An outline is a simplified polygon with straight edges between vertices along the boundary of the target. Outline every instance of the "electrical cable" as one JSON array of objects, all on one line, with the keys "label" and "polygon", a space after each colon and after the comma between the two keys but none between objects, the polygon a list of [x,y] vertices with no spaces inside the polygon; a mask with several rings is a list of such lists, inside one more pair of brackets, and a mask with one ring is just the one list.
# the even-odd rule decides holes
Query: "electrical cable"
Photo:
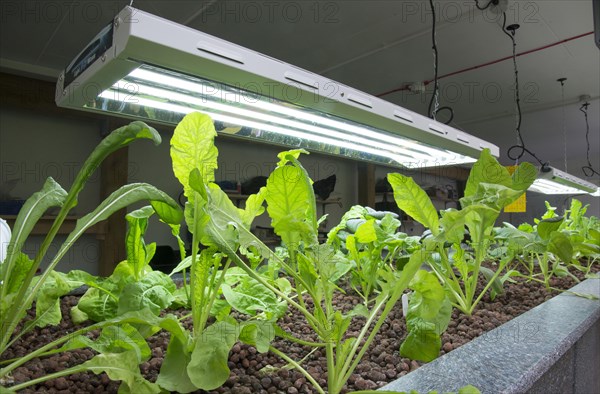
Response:
[{"label": "electrical cable", "polygon": [[489,0],[487,4],[483,7],[480,6],[478,0],[475,0],[475,2],[477,9],[482,10],[482,11],[485,10],[491,6],[492,4],[497,5],[499,2],[499,0]]},{"label": "electrical cable", "polygon": [[[544,170],[548,168],[548,162],[542,162],[531,150],[527,149],[520,130],[522,122],[522,113],[520,103],[519,84],[518,71],[516,59],[516,42],[515,37],[516,29],[520,26],[516,25],[511,25],[506,28],[506,13],[503,13],[503,21],[502,30],[510,39],[512,43],[512,56],[515,80],[515,95],[516,117],[516,124],[515,128],[517,133],[518,143],[510,147],[507,152],[508,157],[516,162],[526,153],[535,158]],[[520,153],[513,154],[516,149]]]},{"label": "electrical cable", "polygon": [[564,88],[564,84],[567,78],[561,78],[557,80],[561,84],[561,88],[562,122],[563,140],[564,144],[564,171],[568,173],[567,150],[567,143],[566,122],[565,109]]},{"label": "electrical cable", "polygon": [[594,169],[591,163],[589,153],[590,153],[589,130],[589,123],[587,110],[590,104],[587,102],[580,107],[580,111],[584,114],[586,125],[586,136],[587,150],[586,154],[588,166],[582,166],[582,170],[587,177],[591,177],[595,174],[600,176],[600,173]]},{"label": "electrical cable", "polygon": [[[575,40],[589,36],[594,34],[594,31],[580,34],[548,44],[521,52],[517,53],[517,57],[523,56],[551,48]],[[449,73],[437,76],[439,80],[471,71],[494,65],[507,60],[511,60],[513,56],[507,56],[498,59],[457,70]],[[410,90],[411,84],[405,84],[401,86],[381,93],[376,94],[376,97],[382,97],[393,93]],[[426,80],[422,82],[424,86],[428,86],[434,80]]]},{"label": "electrical cable", "polygon": [[432,45],[434,61],[434,83],[432,96],[429,103],[427,115],[435,120],[436,111],[432,111],[432,106],[435,101],[439,107],[438,96],[439,92],[438,71],[438,52],[436,40],[436,14],[434,5],[433,0],[429,0],[430,5],[432,14]]},{"label": "electrical cable", "polygon": [[563,213],[565,210],[566,202],[570,199],[577,197],[584,196],[589,196],[589,194],[587,193],[582,193],[578,194],[570,195],[564,198],[562,203],[562,207]]},{"label": "electrical cable", "polygon": [[443,110],[448,111],[450,114],[449,119],[443,124],[448,124],[454,119],[454,112],[452,108],[448,106],[439,107],[439,92],[438,69],[439,62],[438,57],[438,51],[436,39],[436,15],[433,0],[428,0],[431,8],[433,22],[432,23],[432,46],[434,61],[434,81],[433,93],[428,106],[428,116],[435,120],[438,113]]}]

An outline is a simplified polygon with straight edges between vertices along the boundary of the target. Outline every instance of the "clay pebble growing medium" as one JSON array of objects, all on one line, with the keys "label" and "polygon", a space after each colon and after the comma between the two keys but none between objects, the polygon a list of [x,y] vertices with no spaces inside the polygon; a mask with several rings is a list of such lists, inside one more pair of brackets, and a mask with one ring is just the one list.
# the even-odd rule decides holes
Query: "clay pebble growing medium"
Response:
[{"label": "clay pebble growing medium", "polygon": [[[451,351],[555,296],[558,292],[548,292],[541,283],[519,281],[518,285],[506,283],[504,292],[492,302],[488,294],[471,317],[454,310],[447,330],[442,336],[442,348],[440,355]],[[286,393],[291,394],[316,392],[303,375],[291,368],[285,368],[285,361],[269,353],[260,354],[253,347],[237,343],[232,349],[229,360],[231,375],[223,386],[211,393],[253,394],[258,393]],[[406,334],[405,321],[399,304],[385,322],[372,345],[348,382],[346,391],[376,389],[418,368],[422,363],[399,356],[399,347]],[[112,381],[103,373],[99,375],[88,372],[54,379],[21,391],[25,393],[117,393],[119,383]],[[20,339],[3,355],[4,359],[20,357],[37,348],[84,325],[74,326],[69,316],[69,309],[77,303],[79,297],[67,296],[62,299],[61,307],[64,318],[60,325],[34,330]],[[34,360],[15,370],[12,376],[16,384],[79,364],[93,357],[94,351],[87,349],[81,349]],[[279,339],[274,342],[275,346],[297,360],[307,357],[302,365],[323,387],[327,387],[326,361],[324,351],[318,350],[309,355],[311,348]],[[152,351],[152,358],[140,366],[141,373],[152,382],[156,380],[169,340],[169,333],[160,332],[147,339]],[[317,340],[301,315],[291,309],[279,322],[282,328],[305,340]],[[349,292],[345,295],[340,293],[335,300],[338,308],[348,311],[361,300]],[[552,278],[551,283],[554,288],[568,289],[577,283],[571,278]],[[365,319],[356,317],[347,333],[356,337]],[[191,321],[187,319],[182,322],[186,328],[191,329]],[[171,312],[181,316],[188,312],[179,310]],[[34,314],[33,309],[28,312],[30,319]],[[573,273],[582,278],[578,271]],[[91,336],[98,335],[95,331]]]}]

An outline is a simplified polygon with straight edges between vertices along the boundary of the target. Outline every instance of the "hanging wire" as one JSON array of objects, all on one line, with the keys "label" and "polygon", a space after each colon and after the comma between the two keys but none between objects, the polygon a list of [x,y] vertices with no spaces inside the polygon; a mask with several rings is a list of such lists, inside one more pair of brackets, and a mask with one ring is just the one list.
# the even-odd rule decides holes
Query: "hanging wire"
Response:
[{"label": "hanging wire", "polygon": [[[519,26],[517,25],[511,25],[506,28],[506,14],[504,11],[503,16],[503,20],[502,31],[511,39],[512,45],[512,56],[515,81],[515,94],[514,92],[516,111],[516,123],[515,127],[518,143],[510,147],[507,152],[508,157],[516,162],[523,157],[526,152],[535,159],[536,159],[543,169],[547,168],[549,164],[547,162],[543,162],[530,150],[526,148],[521,131],[522,117],[522,113],[520,103],[519,83],[517,63],[516,60],[516,46],[515,33]],[[514,153],[516,150],[518,153]]]},{"label": "hanging wire", "polygon": [[565,114],[565,109],[564,88],[564,84],[567,78],[561,78],[557,80],[561,85],[561,91],[562,113],[562,126],[564,146],[564,171],[568,173],[567,152],[567,140]]},{"label": "hanging wire", "polygon": [[591,177],[595,174],[596,175],[600,175],[600,173],[594,169],[590,160],[590,152],[589,129],[589,124],[588,115],[587,111],[589,106],[589,102],[585,102],[580,108],[580,111],[584,114],[586,125],[586,136],[587,150],[586,154],[588,166],[582,166],[582,170],[587,177]]},{"label": "hanging wire", "polygon": [[131,0],[129,6],[132,7],[133,5],[134,0]]},{"label": "hanging wire", "polygon": [[487,4],[484,6],[483,7],[479,5],[479,1],[477,0],[475,0],[476,7],[480,10],[485,10],[491,6],[493,4],[498,4],[498,0],[489,0]]},{"label": "hanging wire", "polygon": [[433,93],[428,106],[428,116],[435,120],[438,113],[443,110],[448,111],[450,114],[449,119],[443,123],[448,124],[454,119],[454,113],[452,108],[448,106],[440,107],[439,100],[439,90],[438,67],[439,63],[438,59],[439,57],[436,38],[436,15],[433,0],[429,0],[429,2],[431,9],[433,21],[432,26],[432,46],[434,62],[434,81]]},{"label": "hanging wire", "polygon": [[[436,120],[436,114],[439,107],[439,101],[438,97],[439,93],[438,68],[438,53],[436,37],[436,14],[434,5],[433,0],[429,0],[430,5],[432,14],[432,46],[434,62],[434,80],[433,93],[429,103],[428,112],[428,116],[429,116]],[[435,107],[432,112],[432,107],[435,102]]]}]

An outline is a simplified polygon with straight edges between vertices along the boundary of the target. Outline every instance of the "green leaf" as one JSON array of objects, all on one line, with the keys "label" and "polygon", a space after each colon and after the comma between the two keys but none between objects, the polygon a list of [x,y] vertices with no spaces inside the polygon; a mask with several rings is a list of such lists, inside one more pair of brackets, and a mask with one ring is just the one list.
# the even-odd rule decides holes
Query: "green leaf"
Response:
[{"label": "green leaf", "polygon": [[309,154],[309,152],[303,149],[296,149],[294,150],[284,151],[280,152],[277,156],[280,160],[277,164],[277,168],[282,167],[291,162],[294,160],[298,160],[301,154]]},{"label": "green leaf", "polygon": [[[492,300],[494,300],[496,296],[503,293],[503,283],[500,277],[497,277],[492,284],[490,290],[490,295]],[[480,271],[484,276],[488,284],[495,274],[495,272],[487,267],[481,266]]]},{"label": "green leaf", "polygon": [[174,274],[190,268],[192,263],[192,256],[187,256],[175,267],[169,275],[170,276],[174,275]]},{"label": "green leaf", "polygon": [[458,390],[458,394],[481,394],[480,390],[474,386],[470,385],[468,385],[463,387]]},{"label": "green leaf", "polygon": [[30,271],[34,262],[26,254],[19,252],[16,257],[16,262],[10,276],[6,282],[2,285],[5,286],[6,296],[14,295],[18,292],[20,287],[22,286],[27,275]]},{"label": "green leaf", "polygon": [[297,248],[300,242],[304,241],[310,244],[316,243],[317,237],[316,218],[313,207],[314,197],[314,192],[302,168],[294,166],[287,165],[274,170],[267,180],[266,191],[267,210],[272,221],[271,223],[275,232],[289,248]]},{"label": "green leaf", "polygon": [[413,327],[400,347],[400,352],[401,356],[420,361],[429,362],[438,357],[441,346],[441,340],[439,336],[435,331],[435,326],[431,323],[427,323],[421,320],[413,320]]},{"label": "green leaf", "polygon": [[549,240],[551,233],[558,230],[562,224],[565,218],[558,216],[555,217],[541,220],[537,226],[537,231],[539,236],[544,240]]},{"label": "green leaf", "polygon": [[263,203],[264,203],[266,195],[266,188],[262,187],[258,193],[248,196],[243,210],[240,210],[240,217],[242,221],[249,230],[255,217],[260,216],[265,210]]},{"label": "green leaf", "polygon": [[[118,301],[109,294],[101,291],[96,288],[90,288],[80,299],[77,307],[79,311],[86,314],[89,319],[98,322],[113,318],[117,315]],[[110,290],[117,290],[116,286]]]},{"label": "green leaf", "polygon": [[484,205],[497,210],[500,210],[520,197],[524,192],[520,190],[515,190],[502,185],[483,183],[479,183],[477,193],[468,197],[464,197],[459,200],[464,209],[473,205]]},{"label": "green leaf", "polygon": [[[521,231],[529,233],[533,233],[535,231],[532,225],[528,223],[521,223],[517,228]],[[505,225],[507,224],[506,222]]]},{"label": "green leaf", "polygon": [[552,207],[548,201],[545,201],[546,211],[542,216],[542,220],[544,219],[548,219],[552,218],[556,216],[556,212],[555,212],[557,208],[556,207]]},{"label": "green leaf", "polygon": [[167,275],[159,271],[153,271],[148,273],[139,281],[127,284],[123,289],[119,296],[118,307],[117,313],[120,315],[130,311],[140,310],[146,308],[150,309],[154,314],[158,315],[161,311],[169,306],[173,302],[174,298],[172,293],[175,291],[176,287],[171,278]]},{"label": "green leaf", "polygon": [[362,224],[356,229],[355,236],[358,241],[365,244],[377,241],[377,236],[375,228],[375,219],[370,219]]},{"label": "green leaf", "polygon": [[460,211],[453,209],[449,209],[440,211],[441,215],[440,224],[444,232],[438,236],[443,238],[439,238],[439,242],[461,243],[465,236],[465,211]]},{"label": "green leaf", "polygon": [[408,215],[418,222],[422,224],[427,228],[436,236],[439,231],[439,221],[437,211],[430,199],[425,192],[412,178],[395,173],[393,174],[388,174],[388,180],[394,191],[394,197],[398,207]]},{"label": "green leaf", "polygon": [[538,171],[537,167],[532,164],[528,162],[524,162],[519,165],[515,171],[512,176],[512,183],[511,188],[515,190],[526,191],[537,178]]},{"label": "green leaf", "polygon": [[254,237],[246,228],[240,216],[240,210],[234,205],[226,194],[216,184],[210,184],[206,190],[208,199],[207,205],[203,206],[198,214],[198,229],[201,243],[207,246],[214,246],[223,251],[227,251],[236,252],[239,246],[246,248],[253,246],[266,255],[271,251]]},{"label": "green leaf", "polygon": [[487,246],[491,237],[491,236],[495,222],[500,212],[497,210],[484,205],[472,205],[462,210],[466,212],[465,219],[465,223],[468,227],[471,238],[471,245],[480,252],[487,250]]},{"label": "green leaf", "polygon": [[60,298],[76,288],[80,287],[84,283],[69,280],[68,275],[54,271],[53,270],[40,289],[36,301],[36,327],[44,327],[48,325],[55,325],[59,324],[62,318],[60,306]]},{"label": "green leaf", "polygon": [[355,234],[359,227],[363,224],[367,222],[367,220],[363,218],[356,218],[358,219],[353,219],[347,220],[345,230],[351,234]]},{"label": "green leaf", "polygon": [[452,306],[435,274],[420,269],[411,281],[410,286],[415,292],[409,297],[409,305],[406,317],[407,328],[409,333],[406,339],[402,344],[400,350],[402,356],[428,362],[438,357],[441,345],[440,335],[445,331],[451,318]]},{"label": "green leaf", "polygon": [[251,322],[243,323],[242,328],[240,332],[239,339],[242,342],[256,347],[257,351],[261,353],[265,353],[269,351],[269,347],[275,336],[275,328],[274,323],[265,321],[253,321]]},{"label": "green leaf", "polygon": [[480,183],[483,183],[502,185],[508,188],[512,188],[513,180],[507,169],[503,166],[499,164],[497,160],[492,156],[490,150],[487,148],[482,150],[479,158],[472,168],[468,178],[464,194],[465,197],[469,197],[477,194]]},{"label": "green leaf", "polygon": [[384,217],[380,220],[378,228],[381,232],[380,234],[379,230],[377,236],[379,241],[384,241],[389,238],[397,236],[399,234],[397,231],[401,224],[400,220],[396,219],[392,214],[386,213]]},{"label": "green leaf", "polygon": [[[238,267],[234,267],[229,269],[225,275],[225,282],[221,288],[223,295],[227,301],[232,307],[240,312],[253,316],[260,312],[265,312],[270,317],[279,317],[282,311],[285,312],[286,308],[286,303],[280,300],[273,292],[256,280],[252,278],[244,271]],[[280,281],[280,282],[284,287],[285,283]],[[287,282],[288,287],[290,282]]]},{"label": "green leaf", "polygon": [[139,139],[149,139],[153,141],[155,145],[159,145],[161,141],[160,135],[155,129],[140,121],[134,121],[127,125],[113,131],[98,144],[84,163],[76,177],[70,190],[67,197],[67,201],[64,208],[70,210],[77,202],[78,195],[88,179],[100,165],[104,159],[112,153],[128,145],[132,142]]},{"label": "green leaf", "polygon": [[573,246],[568,237],[564,234],[560,232],[553,232],[550,237],[548,244],[548,250],[556,256],[561,260],[566,263],[570,263],[573,257]]},{"label": "green leaf", "polygon": [[62,258],[70,246],[89,228],[97,223],[106,219],[114,213],[134,203],[145,200],[149,200],[157,213],[162,212],[170,220],[174,220],[178,218],[180,222],[183,218],[181,209],[175,201],[165,193],[151,185],[143,183],[136,183],[123,186],[115,191],[107,198],[94,210],[81,218],[77,220],[75,228],[69,235],[61,247],[54,260]]},{"label": "green leaf", "polygon": [[187,369],[188,375],[193,384],[197,387],[204,390],[213,390],[223,385],[229,376],[228,359],[230,350],[238,339],[238,327],[232,324],[225,322],[218,322],[206,328],[196,341]]},{"label": "green leaf", "polygon": [[147,206],[134,211],[126,215],[126,219],[128,223],[128,227],[127,231],[125,245],[126,243],[127,260],[133,268],[134,274],[138,280],[143,276],[144,270],[149,261],[152,256],[148,253],[143,237],[146,231],[148,223],[148,219],[155,213],[151,206]]},{"label": "green leaf", "polygon": [[589,235],[593,241],[594,241],[599,244],[600,244],[600,231],[595,229],[591,229],[593,228],[589,229]]},{"label": "green leaf", "polygon": [[198,389],[192,382],[188,373],[187,367],[191,359],[191,353],[188,348],[187,344],[190,339],[183,335],[172,335],[169,341],[165,358],[163,360],[159,374],[157,378],[156,383],[162,388],[170,392],[187,393],[194,391]]},{"label": "green leaf", "polygon": [[170,142],[171,146],[170,153],[172,160],[174,174],[183,186],[185,196],[190,202],[194,202],[194,194],[190,186],[189,177],[192,170],[198,169],[205,183],[214,182],[214,171],[218,167],[217,162],[218,151],[214,144],[214,139],[217,134],[214,127],[212,119],[207,115],[196,112],[186,115],[176,128]]},{"label": "green leaf", "polygon": [[75,306],[71,308],[70,313],[71,320],[72,320],[74,324],[80,324],[84,322],[89,319],[88,315],[84,312],[79,309],[78,306]]},{"label": "green leaf", "polygon": [[341,231],[345,230],[347,227],[347,222],[354,219],[363,219],[368,215],[367,211],[365,207],[359,205],[355,205],[350,208],[342,217],[340,223],[329,231],[328,236],[328,243],[332,244],[341,241],[337,234]]},{"label": "green leaf", "polygon": [[411,297],[411,306],[413,310],[419,310],[419,316],[428,320],[432,319],[438,314],[442,302],[446,296],[445,292],[438,280],[435,274],[433,274],[424,270],[419,270],[408,286],[416,292]]},{"label": "green leaf", "polygon": [[104,372],[108,375],[111,380],[122,381],[121,385],[119,389],[119,393],[160,393],[161,391],[158,385],[151,383],[142,376],[139,370],[139,362],[136,354],[133,350],[128,352],[118,353],[100,354],[80,365],[90,371],[96,374]]},{"label": "green leaf", "polygon": [[[23,246],[27,238],[42,215],[51,207],[61,207],[66,199],[67,193],[52,178],[48,178],[40,191],[36,192],[27,199],[16,218],[15,223],[11,231],[11,238],[7,246],[6,255],[4,262],[0,262],[0,271],[4,284],[0,285],[1,295],[7,296],[10,292],[18,291],[28,272],[22,269],[24,267],[15,267],[15,261],[18,259],[24,261],[20,254]],[[13,277],[13,270],[19,271],[17,275]]]},{"label": "green leaf", "polygon": [[56,350],[56,353],[87,347],[92,349],[99,353],[121,353],[131,351],[135,352],[139,363],[149,360],[152,353],[148,344],[144,338],[135,327],[129,324],[123,324],[119,326],[110,325],[103,328],[99,337],[95,341],[84,335],[78,336],[70,340],[59,349]]}]

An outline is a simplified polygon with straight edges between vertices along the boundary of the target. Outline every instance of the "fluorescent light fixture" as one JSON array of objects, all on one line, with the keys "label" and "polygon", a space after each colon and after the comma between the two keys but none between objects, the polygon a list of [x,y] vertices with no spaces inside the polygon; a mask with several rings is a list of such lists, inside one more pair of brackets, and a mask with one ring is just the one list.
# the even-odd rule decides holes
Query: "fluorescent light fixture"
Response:
[{"label": "fluorescent light fixture", "polygon": [[533,183],[528,190],[545,194],[572,194],[593,193],[597,191],[598,186],[552,167],[541,168],[538,174],[538,178]]},{"label": "fluorescent light fixture", "polygon": [[494,156],[499,156],[498,147],[461,131],[380,99],[325,78],[223,40],[130,7],[125,7],[108,27],[102,30],[61,74],[57,83],[56,100],[58,106],[90,111],[98,111],[170,125],[177,124],[188,112],[199,111],[210,115],[220,133],[282,146],[298,148],[404,168],[415,168],[465,164],[474,162],[482,149],[489,148]]}]

